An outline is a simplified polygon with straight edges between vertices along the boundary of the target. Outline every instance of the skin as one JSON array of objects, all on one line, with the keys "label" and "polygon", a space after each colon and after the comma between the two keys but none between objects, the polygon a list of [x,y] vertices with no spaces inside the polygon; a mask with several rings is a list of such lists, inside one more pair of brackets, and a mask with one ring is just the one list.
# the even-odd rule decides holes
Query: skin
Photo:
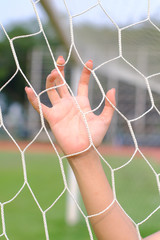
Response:
[{"label": "skin", "polygon": [[[112,204],[112,206],[102,214],[89,218],[98,240],[138,240],[138,234],[132,222],[124,213],[117,203],[113,201],[113,193],[102,167],[100,159],[98,155],[90,143],[86,126],[84,119],[67,87],[63,82],[63,80],[56,69],[54,69],[47,78],[46,85],[48,96],[52,104],[51,109],[41,103],[43,115],[48,122],[53,133],[58,143],[65,155],[68,155],[68,161],[71,166],[77,180],[88,215],[92,215],[102,211]],[[93,144],[97,148],[101,143],[108,129],[113,116],[114,109],[106,99],[104,108],[102,112],[99,116],[95,115],[91,110],[90,104],[88,98],[88,87],[91,71],[93,64],[91,60],[89,60],[83,70],[80,79],[76,99],[82,112],[87,113],[86,116],[87,123],[92,139]],[[25,90],[30,102],[37,112],[39,112],[39,104],[36,96],[31,88],[26,87]],[[113,105],[116,106],[115,95],[115,89],[111,89],[106,94],[106,96]],[[60,56],[57,61],[58,67],[63,77],[65,60]],[[144,239],[146,240],[160,240],[160,232],[155,234]],[[55,88],[49,89],[54,86],[58,86]]]}]

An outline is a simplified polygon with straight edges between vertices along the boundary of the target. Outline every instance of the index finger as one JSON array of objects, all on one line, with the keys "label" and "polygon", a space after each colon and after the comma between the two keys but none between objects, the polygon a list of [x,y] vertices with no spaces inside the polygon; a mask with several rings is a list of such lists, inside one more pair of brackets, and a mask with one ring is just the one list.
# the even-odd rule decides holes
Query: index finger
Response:
[{"label": "index finger", "polygon": [[94,61],[91,60],[87,61],[85,65],[87,66],[85,67],[84,65],[84,68],[83,68],[79,83],[78,90],[78,96],[88,96],[88,88],[89,82],[91,71],[93,67],[93,62]]},{"label": "index finger", "polygon": [[61,76],[59,73],[58,75],[55,82],[56,82],[57,90],[60,96],[61,97],[70,96],[70,94],[66,85],[63,79],[65,77],[64,74],[64,67],[65,61],[63,57],[64,56],[59,56],[57,60],[57,64],[59,71],[60,69]]}]

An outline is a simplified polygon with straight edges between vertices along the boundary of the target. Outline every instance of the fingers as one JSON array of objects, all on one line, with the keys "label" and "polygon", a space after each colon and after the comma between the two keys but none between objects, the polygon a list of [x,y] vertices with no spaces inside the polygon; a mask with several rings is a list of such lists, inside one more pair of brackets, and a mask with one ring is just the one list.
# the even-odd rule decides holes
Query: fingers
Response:
[{"label": "fingers", "polygon": [[[32,89],[28,87],[25,87],[25,90],[29,101],[37,112],[40,113],[40,108],[38,99],[35,95]],[[47,119],[49,115],[49,108],[43,104],[41,102],[41,106],[44,117]]]},{"label": "fingers", "polygon": [[90,60],[86,62],[86,67],[83,68],[79,84],[78,89],[78,96],[88,96],[88,88],[89,82],[91,71],[89,69],[93,70],[91,69],[93,68],[93,64],[92,60]]},{"label": "fingers", "polygon": [[49,74],[46,80],[46,89],[50,89],[47,92],[49,98],[52,104],[53,105],[59,102],[60,101],[60,97],[56,89],[52,87],[56,86],[54,85],[56,84],[55,81],[57,79],[58,75],[58,71],[55,69],[51,72],[50,76]]},{"label": "fingers", "polygon": [[[57,85],[57,90],[60,96],[61,97],[70,96],[70,94],[66,85],[63,79],[64,77],[64,67],[65,61],[63,57],[61,56],[59,56],[57,60],[57,64],[59,71],[60,69],[61,76],[59,73],[55,81],[56,87]],[[63,86],[60,86],[61,85]],[[58,87],[59,86],[61,87]]]},{"label": "fingers", "polygon": [[[106,95],[105,105],[103,110],[101,114],[100,113],[100,117],[109,128],[109,126],[113,116],[114,111],[114,107],[113,106],[116,106],[115,94],[115,90],[114,88],[110,90],[109,90]],[[114,105],[112,106],[110,103],[110,102]]]},{"label": "fingers", "polygon": [[[63,80],[62,77],[64,78],[64,67],[65,61],[63,57],[62,56],[58,56],[60,57],[57,60],[57,65],[60,71],[61,75],[59,73],[56,68],[53,70],[50,75],[49,74],[46,80],[46,89],[50,89],[47,92],[49,98],[52,104],[53,105],[59,102],[61,97],[63,97],[70,94],[69,93],[67,86],[65,85]],[[56,87],[54,89],[54,86],[58,86]],[[61,85],[63,86],[60,86]],[[58,87],[59,86],[61,87]]]}]

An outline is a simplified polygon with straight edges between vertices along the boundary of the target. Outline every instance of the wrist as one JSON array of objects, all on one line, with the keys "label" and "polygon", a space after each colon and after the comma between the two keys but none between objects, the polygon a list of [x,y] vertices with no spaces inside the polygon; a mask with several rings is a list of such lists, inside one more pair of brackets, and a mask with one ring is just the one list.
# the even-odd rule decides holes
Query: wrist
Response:
[{"label": "wrist", "polygon": [[77,171],[87,171],[92,169],[93,168],[98,167],[96,166],[101,165],[100,157],[99,156],[95,149],[92,147],[91,146],[88,150],[82,153],[73,156],[68,158],[68,161],[70,165],[74,172]]}]

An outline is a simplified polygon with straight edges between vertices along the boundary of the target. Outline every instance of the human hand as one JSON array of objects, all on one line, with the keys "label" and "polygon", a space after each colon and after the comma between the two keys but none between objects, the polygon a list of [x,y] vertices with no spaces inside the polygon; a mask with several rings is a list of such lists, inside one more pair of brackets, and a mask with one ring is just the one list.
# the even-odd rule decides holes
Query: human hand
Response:
[{"label": "human hand", "polygon": [[[56,139],[63,152],[67,155],[74,154],[82,151],[88,148],[90,144],[87,128],[84,119],[83,115],[80,111],[75,101],[76,100],[81,110],[84,114],[87,113],[85,116],[92,140],[92,141],[96,148],[100,145],[109,127],[114,111],[114,109],[106,98],[105,105],[102,113],[98,116],[91,112],[90,113],[91,109],[88,97],[88,87],[91,71],[88,69],[92,69],[93,65],[91,60],[86,63],[87,68],[84,67],[81,75],[78,88],[78,92],[76,98],[71,95],[67,87],[64,83],[60,75],[55,68],[47,78],[46,83],[46,89],[50,89],[47,92],[50,100],[52,104],[51,108],[41,104],[43,114],[46,120],[47,120]],[[31,88],[26,87],[25,89],[28,98],[30,102],[37,112],[40,112],[38,100]],[[65,61],[63,57],[59,57],[57,61],[58,67],[63,77],[64,75],[64,67]],[[115,89],[112,89],[107,92],[106,96],[115,107]],[[51,87],[56,86],[56,89]]]}]

